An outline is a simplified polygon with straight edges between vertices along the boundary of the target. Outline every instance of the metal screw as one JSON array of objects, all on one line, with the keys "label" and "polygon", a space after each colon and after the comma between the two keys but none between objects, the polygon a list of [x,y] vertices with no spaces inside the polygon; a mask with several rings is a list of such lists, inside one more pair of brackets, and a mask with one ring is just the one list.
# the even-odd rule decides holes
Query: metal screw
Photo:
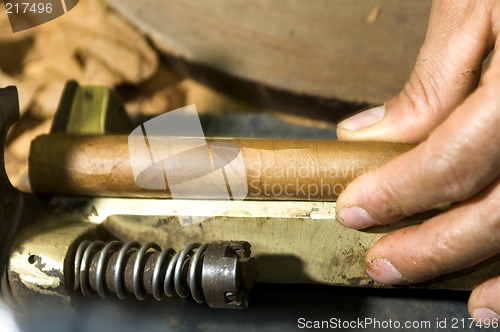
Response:
[{"label": "metal screw", "polygon": [[237,297],[235,293],[231,292],[227,292],[225,297],[227,301],[231,302],[236,300]]}]

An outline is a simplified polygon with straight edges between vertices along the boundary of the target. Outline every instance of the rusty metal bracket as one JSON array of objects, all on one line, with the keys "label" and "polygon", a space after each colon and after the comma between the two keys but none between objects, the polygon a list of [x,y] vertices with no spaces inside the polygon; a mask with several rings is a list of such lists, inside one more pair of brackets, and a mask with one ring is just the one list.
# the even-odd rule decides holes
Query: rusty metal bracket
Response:
[{"label": "rusty metal bracket", "polygon": [[[111,261],[95,258],[96,265],[88,264],[89,270],[75,270],[72,262],[80,267],[94,251],[80,257],[74,257],[86,237],[99,240],[111,237],[101,227],[91,220],[97,212],[90,199],[55,197],[41,197],[20,191],[12,186],[5,171],[4,148],[8,130],[19,118],[18,96],[16,87],[0,88],[0,132],[1,138],[0,159],[0,254],[1,289],[3,297],[13,305],[27,308],[37,304],[47,307],[73,307],[74,285],[90,285],[101,294],[103,287],[94,271],[100,271],[107,266],[114,271],[116,265],[107,265]],[[199,303],[205,301],[212,307],[227,308],[247,308],[249,293],[255,281],[255,260],[250,257],[250,245],[246,242],[220,242],[206,245],[196,251],[197,255],[193,252],[194,247],[187,251],[182,250],[176,258],[149,251],[155,245],[139,251],[125,252],[124,256],[131,259],[133,278],[128,280],[128,269],[123,272],[124,283],[132,287],[132,292],[136,294],[152,291],[152,280],[142,279],[149,271],[157,271],[157,280],[175,275],[174,286],[167,286],[184,298],[183,288],[189,289]],[[84,128],[90,128],[91,132],[103,134],[114,130],[124,131],[127,123],[118,121],[114,126],[108,126],[107,120],[120,118],[120,108],[109,89],[97,87],[79,87],[73,83],[69,83],[61,105],[68,118],[60,119],[54,130],[61,126],[67,130],[73,122],[73,129],[82,134],[88,133]],[[142,264],[144,257],[155,257],[163,259],[161,263],[176,262],[174,273],[167,274],[166,264],[158,264],[156,270]],[[94,119],[82,127],[83,110],[92,110]],[[211,253],[217,247],[220,258],[209,255],[205,261],[206,252]],[[203,276],[210,272],[210,283],[203,286]],[[231,293],[238,294],[238,302],[229,295],[228,300],[218,301]],[[129,201],[125,199],[119,204],[123,207],[128,206]],[[143,255],[141,259],[135,259],[139,253]],[[216,279],[213,271],[220,271]],[[79,279],[83,275],[91,279]],[[74,107],[66,109],[72,102]],[[196,258],[198,263],[191,264]],[[80,98],[87,99],[87,104]]]}]

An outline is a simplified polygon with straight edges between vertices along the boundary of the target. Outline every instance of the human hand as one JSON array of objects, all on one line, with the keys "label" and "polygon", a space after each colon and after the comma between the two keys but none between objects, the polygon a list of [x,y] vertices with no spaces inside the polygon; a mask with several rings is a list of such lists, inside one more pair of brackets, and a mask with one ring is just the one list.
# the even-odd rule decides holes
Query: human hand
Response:
[{"label": "human hand", "polygon": [[[367,273],[376,281],[387,284],[415,283],[471,266],[500,253],[500,52],[496,52],[478,87],[483,61],[494,46],[500,46],[500,1],[450,0],[435,0],[432,9],[427,34],[411,76],[398,96],[388,101],[385,106],[363,112],[340,123],[337,130],[339,138],[345,140],[370,140],[420,143],[416,148],[396,158],[377,170],[360,176],[348,186],[337,201],[337,220],[347,227],[359,229],[375,225],[393,223],[406,216],[431,209],[443,203],[461,202],[441,214],[422,224],[403,228],[386,235],[369,250],[366,260]],[[469,298],[469,312],[475,319],[500,318],[500,275],[477,285]]]}]

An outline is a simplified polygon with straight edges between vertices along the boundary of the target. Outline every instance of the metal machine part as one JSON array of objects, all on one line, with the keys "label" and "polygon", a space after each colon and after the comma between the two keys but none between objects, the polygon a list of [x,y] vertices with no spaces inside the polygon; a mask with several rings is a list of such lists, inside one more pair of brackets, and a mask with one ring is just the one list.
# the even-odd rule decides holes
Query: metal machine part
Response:
[{"label": "metal machine part", "polygon": [[[207,216],[206,212],[227,202],[212,200],[188,200],[121,198],[40,196],[19,192],[8,181],[2,162],[0,166],[0,240],[4,262],[0,267],[3,271],[8,260],[5,277],[2,283],[7,294],[22,307],[49,303],[50,310],[61,304],[65,307],[75,307],[78,293],[73,290],[74,258],[78,245],[84,240],[106,240],[111,235],[118,240],[144,243],[154,241],[164,248],[181,248],[193,242],[230,241],[236,239],[244,239],[252,244],[252,254],[258,266],[257,282],[284,283],[305,283],[343,286],[382,287],[367,276],[364,269],[364,257],[368,248],[385,234],[400,225],[374,227],[362,232],[345,228],[335,221],[335,202],[289,201],[264,200],[260,201],[242,201],[200,224],[181,225],[179,216]],[[470,290],[475,284],[499,273],[500,265],[498,260],[492,259],[480,265],[414,287]],[[0,90],[0,133],[4,139],[8,129],[19,117],[16,88]],[[208,286],[198,285],[198,289],[203,288],[206,299],[210,289],[220,287],[216,292],[222,301],[238,299],[238,295],[227,291],[215,268],[212,279],[205,278]],[[216,253],[213,257],[225,257],[218,262],[225,264],[235,260]],[[429,217],[415,216],[413,222],[421,222]],[[204,265],[211,260],[206,251]],[[94,118],[96,124],[106,116]],[[89,291],[97,291],[89,282]],[[63,119],[61,128],[68,128]],[[63,109],[76,112],[78,108]],[[106,106],[100,109],[106,113]],[[108,134],[105,129],[101,134]]]},{"label": "metal machine part", "polygon": [[[188,290],[198,302],[207,302],[211,307],[226,308],[246,308],[249,303],[249,293],[255,281],[256,267],[254,258],[250,258],[250,244],[246,242],[228,242],[212,243],[199,247],[193,244],[172,257],[173,250],[161,251],[157,245],[148,244],[139,248],[134,244],[124,246],[126,250],[122,250],[124,262],[112,265],[110,260],[119,246],[117,242],[111,242],[110,246],[100,247],[98,240],[86,247],[87,242],[81,242],[81,238],[108,238],[102,228],[87,220],[88,214],[79,215],[78,200],[69,200],[62,206],[55,208],[51,202],[57,198],[43,197],[21,192],[12,186],[5,171],[3,150],[8,129],[19,119],[19,112],[17,91],[15,87],[0,89],[0,133],[1,137],[0,170],[0,257],[1,290],[3,296],[12,306],[29,307],[39,304],[46,307],[74,307],[72,286],[79,287],[85,295],[88,285],[103,294],[101,278],[95,278],[97,272],[114,271],[118,267],[119,276],[123,277],[123,286],[118,285],[116,293],[120,296],[130,285],[137,298],[144,298],[155,286],[154,298],[161,299],[159,280],[168,281],[173,277],[174,284],[167,283],[166,295],[176,294],[183,296],[189,295]],[[110,90],[100,87],[80,87],[74,82],[69,82],[60,105],[60,112],[52,128],[53,132],[71,132],[83,134],[125,132],[129,125],[122,107]],[[82,113],[89,109],[94,110],[81,128]],[[155,283],[143,278],[150,271],[154,271]],[[67,263],[73,258],[76,266],[83,267],[75,272]],[[92,264],[95,251],[106,255]],[[82,256],[73,257],[78,244]],[[134,274],[130,277],[128,265],[133,263]],[[168,271],[168,266],[175,267],[173,271]],[[158,261],[149,261],[156,256]],[[76,276],[76,282],[71,279]]]},{"label": "metal machine part", "polygon": [[126,133],[130,131],[132,127],[121,100],[116,92],[103,86],[95,86],[91,85],[81,86],[75,81],[69,81],[66,84],[59,106],[52,124],[51,133],[78,134],[82,135],[101,134],[115,134]]},{"label": "metal machine part", "polygon": [[17,90],[13,87],[10,87],[0,90],[0,133],[1,137],[0,156],[0,196],[2,203],[0,210],[0,271],[3,271],[8,259],[8,253],[10,245],[18,224],[22,205],[22,196],[12,185],[9,180],[5,170],[4,155],[4,150],[6,138],[9,127],[13,125],[19,118],[19,111]]},{"label": "metal machine part", "polygon": [[247,308],[249,304],[249,293],[255,282],[256,272],[255,259],[250,257],[250,244],[246,242],[217,242],[206,244],[193,243],[177,253],[172,249],[162,251],[158,244],[151,242],[141,246],[136,242],[123,243],[116,241],[106,243],[99,241],[84,241],[78,246],[74,260],[74,290],[80,290],[86,297],[91,294],[91,289],[102,298],[106,298],[106,293],[114,293],[121,299],[125,299],[127,291],[140,300],[144,300],[151,296],[160,302],[165,296],[171,297],[176,294],[183,298],[191,296],[198,303],[206,303],[213,308]]},{"label": "metal machine part", "polygon": [[[0,270],[3,274],[9,259],[9,253],[17,231],[23,226],[41,214],[43,209],[38,199],[33,195],[26,194],[14,188],[10,182],[5,170],[4,151],[8,129],[18,120],[20,115],[19,111],[18,96],[17,89],[13,85],[0,90]],[[2,284],[6,283],[5,278],[2,278]]]}]

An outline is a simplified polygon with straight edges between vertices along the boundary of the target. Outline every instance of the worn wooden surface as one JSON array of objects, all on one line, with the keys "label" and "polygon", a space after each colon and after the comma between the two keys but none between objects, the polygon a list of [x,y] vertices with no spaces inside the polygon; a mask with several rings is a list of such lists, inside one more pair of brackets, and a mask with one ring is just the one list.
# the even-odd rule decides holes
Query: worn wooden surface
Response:
[{"label": "worn wooden surface", "polygon": [[330,110],[330,116],[334,117],[365,104],[378,104],[397,93],[409,75],[425,33],[431,0],[400,1],[396,0],[325,0],[310,2],[295,0],[284,1],[270,0],[243,1],[205,0],[185,2],[170,0],[156,1],[108,0],[109,4],[152,38],[153,42],[179,70],[205,82],[261,102],[293,111],[300,108],[304,114]]}]

